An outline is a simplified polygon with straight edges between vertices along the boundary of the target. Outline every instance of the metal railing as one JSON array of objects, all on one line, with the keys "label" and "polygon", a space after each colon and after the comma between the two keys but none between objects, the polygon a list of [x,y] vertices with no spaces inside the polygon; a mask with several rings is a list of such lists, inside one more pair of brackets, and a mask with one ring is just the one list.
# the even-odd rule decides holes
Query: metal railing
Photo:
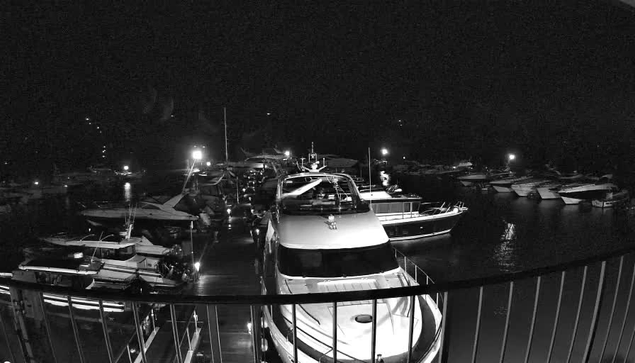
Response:
[{"label": "metal railing", "polygon": [[[400,288],[313,294],[248,296],[244,295],[201,296],[157,295],[136,296],[104,291],[81,291],[70,294],[63,288],[0,279],[0,285],[10,287],[0,292],[0,361],[18,362],[250,362],[294,362],[317,361],[340,362],[415,362],[419,352],[430,347],[418,347],[411,332],[418,322],[412,314],[408,315],[408,342],[394,342],[407,347],[407,353],[397,358],[380,356],[379,346],[378,307],[384,300],[403,297],[412,303],[422,296],[430,296],[438,305],[442,318],[438,333],[438,351],[433,362],[629,362],[635,335],[635,314],[631,303],[635,278],[635,247],[628,247],[612,253],[544,268],[459,281],[433,283],[429,276],[399,252],[395,254],[400,264],[419,284]],[[328,350],[323,352],[308,346],[308,331],[301,319],[303,306],[322,304],[328,306],[333,320],[340,322],[347,306],[369,300],[372,306],[368,342],[368,357],[354,360],[340,344],[348,343],[346,333],[336,328],[338,324],[320,322],[332,328]],[[262,314],[265,308],[289,305],[288,335],[281,337],[274,336],[271,324]],[[68,307],[47,305],[42,298],[44,293],[68,295]],[[72,298],[96,299],[98,308],[91,310],[75,310]],[[106,312],[103,305],[111,301],[124,301],[127,308],[125,312]],[[313,359],[313,353],[322,354],[323,358]],[[421,325],[428,323],[421,315]]]}]

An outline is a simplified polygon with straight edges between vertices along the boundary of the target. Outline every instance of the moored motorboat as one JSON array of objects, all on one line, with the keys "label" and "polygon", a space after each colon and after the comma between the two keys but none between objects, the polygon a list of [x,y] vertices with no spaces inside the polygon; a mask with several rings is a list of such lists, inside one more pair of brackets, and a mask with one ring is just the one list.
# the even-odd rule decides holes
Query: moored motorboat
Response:
[{"label": "moored motorboat", "polygon": [[106,221],[123,221],[131,214],[131,210],[134,210],[135,219],[140,220],[156,220],[164,222],[180,223],[193,221],[197,221],[199,217],[188,212],[176,209],[177,204],[181,203],[184,198],[187,194],[183,193],[173,197],[164,203],[145,201],[140,202],[137,208],[122,206],[88,209],[81,211],[81,215],[85,217],[91,222],[98,225]]},{"label": "moored motorboat", "polygon": [[558,190],[564,185],[560,182],[556,181],[552,181],[544,184],[542,184],[536,187],[536,190],[539,195],[541,199],[546,200],[559,199],[561,198],[558,192]]},{"label": "moored motorboat", "polygon": [[144,237],[131,237],[129,234],[132,228],[130,226],[124,239],[114,235],[102,237],[91,235],[80,238],[60,236],[45,237],[41,240],[57,246],[81,248],[84,255],[102,263],[101,269],[92,277],[98,283],[122,283],[128,280],[138,278],[142,280],[150,287],[154,289],[173,289],[182,287],[195,278],[195,268],[184,261],[182,251],[179,246],[168,248],[153,244]]},{"label": "moored motorboat", "polygon": [[536,188],[543,184],[547,183],[551,180],[545,179],[536,179],[532,178],[515,183],[511,185],[512,190],[520,197],[527,197],[531,192],[536,192]]},{"label": "moored motorboat", "polygon": [[515,191],[512,188],[512,184],[521,182],[533,178],[530,176],[525,176],[519,177],[513,176],[511,177],[503,178],[495,180],[491,180],[489,183],[494,190],[499,193],[511,193]]},{"label": "moored motorboat", "polygon": [[381,190],[374,191],[360,192],[360,197],[369,202],[372,209],[387,233],[391,241],[420,238],[448,233],[452,230],[467,209],[462,202],[453,203],[437,202],[424,203],[419,195],[413,194],[394,194]]},{"label": "moored motorboat", "polygon": [[558,193],[565,204],[572,205],[576,205],[585,200],[590,200],[604,198],[607,192],[616,192],[620,190],[615,184],[606,182],[600,182],[596,183],[579,184],[572,186],[566,186],[558,190]]},{"label": "moored motorboat", "polygon": [[[397,263],[385,232],[367,203],[361,199],[351,178],[343,174],[303,173],[289,176],[280,182],[276,212],[271,218],[264,250],[264,275],[262,287],[264,294],[305,294],[405,287],[416,283]],[[286,337],[296,329],[298,362],[345,361],[368,361],[377,357],[387,362],[406,360],[411,353],[412,362],[430,362],[439,351],[441,314],[435,301],[427,294],[412,299],[405,297],[378,300],[376,306],[371,300],[337,303],[297,304],[294,313],[291,305],[273,305],[263,308],[264,320],[281,360],[286,363],[294,362],[294,343]],[[375,357],[371,357],[371,335],[375,331]],[[407,342],[412,331],[411,347]]]}]

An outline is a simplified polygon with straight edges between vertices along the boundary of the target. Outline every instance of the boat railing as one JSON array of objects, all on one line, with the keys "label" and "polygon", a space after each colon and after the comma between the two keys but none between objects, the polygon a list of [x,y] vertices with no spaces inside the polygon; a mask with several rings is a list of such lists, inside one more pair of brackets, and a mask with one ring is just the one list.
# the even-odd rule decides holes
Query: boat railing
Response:
[{"label": "boat railing", "polygon": [[[503,362],[507,361],[574,362],[620,362],[629,361],[635,337],[635,307],[632,301],[635,282],[635,247],[631,245],[603,254],[550,266],[450,281],[434,280],[400,252],[394,252],[400,264],[418,284],[400,288],[293,295],[133,295],[112,291],[70,291],[66,288],[17,281],[4,277],[0,281],[0,361],[20,362],[84,362],[90,354],[91,361],[116,362],[155,361],[161,357],[180,363],[198,360],[218,362],[253,362],[272,361],[277,352],[270,340],[271,327],[262,324],[262,307],[281,305],[331,304],[329,319],[337,319],[339,309],[354,309],[355,302],[371,301],[374,306],[386,299],[398,297],[436,296],[442,317],[438,336],[440,349],[434,362]],[[142,321],[138,318],[122,319],[128,312],[108,312],[103,307],[108,301],[123,301],[136,312],[142,307],[154,306],[164,319],[165,330],[157,334],[146,351],[148,355],[128,356],[125,350],[131,334],[143,341]],[[298,362],[300,346],[296,314],[293,308],[289,326],[293,333],[279,343],[285,344],[288,361]],[[374,353],[364,361],[377,363],[377,324],[368,324],[368,352]],[[43,293],[67,296],[68,304],[64,307],[44,303]],[[97,302],[91,310],[79,310],[74,307],[72,298],[86,298]],[[347,358],[338,352],[338,340],[334,339],[326,354],[330,361]],[[408,336],[411,340],[414,321],[410,319]],[[391,343],[410,347],[405,339]],[[407,350],[414,363],[416,348]],[[117,355],[122,349],[125,353],[117,360]]]}]

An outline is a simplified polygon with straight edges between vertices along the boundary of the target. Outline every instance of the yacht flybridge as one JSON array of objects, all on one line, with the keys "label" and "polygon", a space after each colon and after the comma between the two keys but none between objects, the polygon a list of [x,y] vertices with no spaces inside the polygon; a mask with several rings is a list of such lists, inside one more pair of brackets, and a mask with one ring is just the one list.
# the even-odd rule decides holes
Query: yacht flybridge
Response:
[{"label": "yacht flybridge", "polygon": [[[353,180],[347,174],[328,174],[315,171],[291,175],[279,181],[276,203],[271,216],[264,249],[262,291],[266,294],[301,294],[396,288],[417,284],[397,263],[387,235],[368,204],[360,198]],[[286,338],[292,334],[294,322],[297,329],[298,362],[345,361],[369,361],[371,357],[371,338],[374,318],[376,326],[376,354],[386,361],[406,360],[411,349],[413,362],[430,362],[437,354],[439,347],[439,337],[437,333],[441,323],[441,314],[435,301],[429,295],[423,295],[412,301],[406,297],[378,300],[374,316],[371,300],[338,303],[335,311],[332,303],[297,305],[295,317],[291,305],[266,306],[263,310],[264,320],[269,329],[272,340],[282,360],[287,363],[293,362],[293,343]],[[414,313],[412,347],[408,346],[411,315]],[[333,351],[333,330],[337,331],[337,350]]]}]

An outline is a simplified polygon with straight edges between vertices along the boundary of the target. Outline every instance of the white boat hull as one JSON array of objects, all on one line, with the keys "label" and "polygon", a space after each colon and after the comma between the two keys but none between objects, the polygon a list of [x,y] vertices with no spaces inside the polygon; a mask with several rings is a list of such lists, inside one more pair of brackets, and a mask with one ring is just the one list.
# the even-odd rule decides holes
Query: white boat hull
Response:
[{"label": "white boat hull", "polygon": [[515,191],[510,187],[505,186],[493,185],[490,184],[496,192],[501,193],[511,193]]},{"label": "white boat hull", "polygon": [[580,204],[583,200],[583,199],[572,198],[568,197],[560,196],[564,203],[568,205],[576,205]]},{"label": "white boat hull", "polygon": [[536,189],[542,199],[544,200],[561,199],[561,197],[558,193],[557,191],[547,187],[540,187]]}]

